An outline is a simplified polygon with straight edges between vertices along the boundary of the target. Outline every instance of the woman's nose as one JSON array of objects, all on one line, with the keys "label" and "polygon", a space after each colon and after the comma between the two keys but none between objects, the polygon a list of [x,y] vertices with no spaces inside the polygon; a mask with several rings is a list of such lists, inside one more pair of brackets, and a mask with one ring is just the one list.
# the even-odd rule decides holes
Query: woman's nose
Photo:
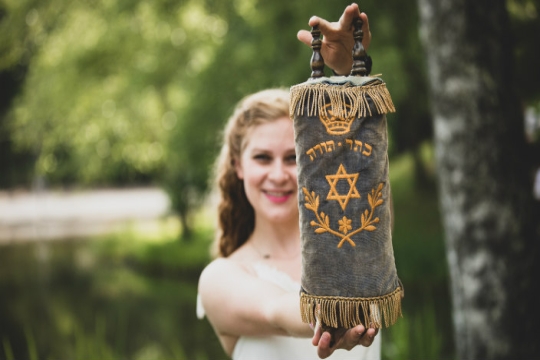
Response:
[{"label": "woman's nose", "polygon": [[278,182],[282,182],[288,180],[289,176],[289,174],[284,163],[280,161],[276,161],[272,166],[270,170],[269,177],[272,181]]}]

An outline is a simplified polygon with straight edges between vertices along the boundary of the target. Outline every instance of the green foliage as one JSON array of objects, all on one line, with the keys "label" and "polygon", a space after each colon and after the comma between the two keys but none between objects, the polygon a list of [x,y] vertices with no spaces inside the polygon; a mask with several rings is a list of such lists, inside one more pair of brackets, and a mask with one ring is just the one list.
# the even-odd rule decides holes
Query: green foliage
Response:
[{"label": "green foliage", "polygon": [[431,302],[426,301],[420,311],[406,313],[403,318],[399,319],[397,323],[387,330],[382,331],[383,342],[382,351],[382,359],[395,360],[424,359],[451,359],[452,357],[445,353],[443,347],[443,333],[436,322],[436,310]]},{"label": "green foliage", "polygon": [[[50,181],[86,184],[123,183],[146,178],[157,178],[164,166],[167,153],[165,145],[167,134],[178,122],[177,112],[185,105],[187,88],[179,84],[186,84],[187,69],[194,70],[205,60],[213,44],[223,36],[223,24],[217,19],[207,16],[196,1],[161,3],[159,7],[137,1],[85,1],[75,2],[56,0],[55,7],[64,9],[62,15],[50,29],[43,24],[48,4],[26,2],[6,9],[8,15],[25,8],[28,27],[38,29],[28,37],[36,42],[39,37],[37,49],[32,56],[23,91],[11,110],[9,127],[14,141],[18,148],[34,152],[37,157],[36,172],[46,176]],[[207,22],[215,25],[204,26]]]},{"label": "green foliage", "polygon": [[91,358],[107,360],[117,359],[118,357],[107,343],[105,338],[106,326],[106,320],[101,316],[96,317],[95,334],[88,333],[83,329],[76,327],[74,334],[75,340],[75,349],[74,353],[76,359]]},{"label": "green foliage", "polygon": [[516,89],[520,97],[527,105],[536,106],[540,103],[540,87],[538,80],[540,77],[540,70],[538,66],[540,62],[540,50],[538,46],[538,38],[537,34],[540,33],[540,0],[508,0],[507,5],[514,34],[513,38],[515,49],[515,64],[510,63],[516,76]]},{"label": "green foliage", "polygon": [[[413,155],[409,152],[393,159],[390,164],[390,174],[395,222],[392,240],[398,274],[405,288],[405,296],[402,302],[403,316],[396,324],[383,332],[383,359],[452,359],[454,352],[448,276],[442,227],[435,188],[431,186],[420,189],[415,186]],[[433,182],[435,178],[433,148],[432,143],[423,143],[420,148],[422,165],[426,170],[430,181]]]},{"label": "green foliage", "polygon": [[3,343],[4,352],[6,360],[12,360],[16,359],[14,357],[12,348],[10,343],[8,339],[7,338],[3,338],[2,345]]},{"label": "green foliage", "polygon": [[[108,0],[82,1],[50,0],[45,2],[25,1],[5,3],[1,26],[13,28],[10,36],[0,36],[0,45],[9,50],[0,59],[1,68],[8,69],[20,61],[29,65],[22,92],[9,114],[9,131],[17,149],[33,153],[36,158],[36,173],[45,176],[50,183],[74,183],[84,185],[118,184],[157,180],[168,190],[174,208],[182,217],[185,229],[189,227],[189,211],[199,205],[209,186],[208,178],[219,147],[219,132],[237,100],[249,93],[269,87],[288,87],[309,78],[311,50],[296,39],[296,33],[300,28],[308,29],[307,21],[314,13],[328,19],[338,19],[347,1],[314,3],[306,0],[269,2],[255,0],[217,1],[162,1],[151,4],[135,0]],[[413,120],[401,121],[401,116],[419,119],[422,129],[429,129],[428,118],[412,116],[426,111],[425,100],[420,94],[412,97],[408,87],[424,88],[416,26],[416,8],[398,3],[383,9],[371,0],[361,5],[370,16],[374,38],[370,52],[374,60],[374,73],[383,72],[398,108],[409,103],[411,111],[397,114],[391,126],[407,123],[406,129],[391,133],[404,134],[395,149],[413,148],[426,133],[409,124]],[[393,26],[399,20],[403,27]]]},{"label": "green foliage", "polygon": [[36,345],[33,334],[29,328],[25,328],[25,336],[28,348],[28,358],[31,360],[38,360],[38,353]]},{"label": "green foliage", "polygon": [[[428,287],[437,284],[446,279],[448,272],[445,261],[445,251],[443,233],[440,221],[437,198],[434,186],[422,189],[416,188],[414,175],[412,171],[414,164],[412,153],[407,153],[394,160],[391,164],[390,171],[395,218],[395,230],[393,234],[393,243],[399,275],[404,283],[414,282],[421,277],[424,286]],[[423,161],[430,174],[430,180],[434,181],[435,174],[433,169],[434,161],[432,153],[434,145],[427,143],[422,146],[424,154]],[[433,258],[444,260],[439,264],[433,262]]]},{"label": "green foliage", "polygon": [[[296,32],[300,29],[309,29],[306,22],[315,13],[324,18],[337,20],[348,2],[322,2],[315,5],[309,1],[282,2],[278,3],[253,0],[240,0],[232,2],[206,1],[205,9],[229,24],[227,34],[214,49],[214,55],[192,84],[188,104],[180,116],[185,120],[172,131],[169,141],[169,159],[166,170],[165,183],[172,200],[173,207],[182,215],[199,202],[209,185],[208,177],[220,145],[219,132],[236,103],[247,94],[270,87],[286,87],[305,81],[312,72],[309,65],[311,50],[296,39]],[[362,9],[368,12],[375,37],[370,52],[374,60],[374,73],[384,71],[398,109],[403,104],[409,104],[410,111],[401,115],[389,123],[391,127],[400,126],[404,128],[394,133],[403,134],[397,147],[401,151],[418,146],[419,142],[430,136],[428,110],[422,92],[416,93],[407,90],[412,86],[418,89],[425,88],[424,77],[421,70],[422,56],[416,30],[417,25],[416,7],[410,6],[386,7],[384,12],[372,2],[362,3]],[[398,21],[402,23],[400,16],[408,20],[404,27],[393,26]],[[410,125],[415,118],[417,123]]]},{"label": "green foliage", "polygon": [[[205,359],[226,358],[217,338],[208,322],[199,320],[194,316],[198,277],[209,260],[209,247],[213,237],[208,213],[200,212],[194,219],[193,242],[177,241],[180,226],[177,219],[169,218],[150,223],[130,224],[118,232],[89,240],[48,242],[39,244],[4,245],[0,254],[0,292],[13,295],[0,298],[0,336],[3,346],[0,357],[27,358],[31,351],[41,359],[73,359],[88,358],[111,359]],[[453,352],[447,270],[444,258],[442,232],[433,188],[421,192],[414,187],[412,156],[407,154],[391,160],[390,172],[396,218],[393,242],[398,274],[404,284],[403,317],[393,326],[382,331],[383,359],[452,359]],[[425,144],[422,153],[426,168],[432,168],[431,145]]]},{"label": "green foliage", "polygon": [[0,298],[1,340],[0,358],[13,359],[184,359],[207,359],[226,358],[208,322],[195,318],[195,305],[197,282],[200,273],[209,260],[208,249],[211,239],[210,230],[197,227],[194,233],[194,241],[188,244],[176,241],[178,226],[171,227],[168,222],[159,222],[158,230],[149,232],[146,228],[129,228],[125,231],[93,239],[61,241],[44,244],[30,244],[4,245],[0,254],[0,291],[11,296]]},{"label": "green foliage", "polygon": [[[5,0],[0,3],[0,72],[16,73],[25,80],[7,118],[0,121],[4,149],[8,145],[35,158],[35,174],[44,176],[50,184],[75,184],[87,186],[157,182],[166,188],[171,197],[174,210],[180,214],[187,230],[190,223],[189,212],[200,203],[209,186],[208,180],[220,143],[220,130],[238,100],[249,93],[269,87],[288,87],[309,78],[311,50],[296,39],[298,29],[308,29],[307,20],[314,14],[333,20],[338,19],[348,2],[277,1],[243,0],[228,1],[208,0],[159,1],[150,3],[138,0],[85,0],[76,2],[64,0]],[[372,0],[367,0],[360,5],[369,15],[373,38],[369,52],[374,61],[373,74],[383,73],[398,111],[388,116],[392,155],[419,148],[422,142],[431,137],[431,129],[424,59],[418,36],[418,11],[416,3],[393,0],[382,5]],[[538,101],[539,86],[534,73],[539,52],[535,44],[538,25],[538,0],[509,0],[508,6],[516,35],[519,89],[528,102]],[[12,92],[18,91],[15,81]]]}]

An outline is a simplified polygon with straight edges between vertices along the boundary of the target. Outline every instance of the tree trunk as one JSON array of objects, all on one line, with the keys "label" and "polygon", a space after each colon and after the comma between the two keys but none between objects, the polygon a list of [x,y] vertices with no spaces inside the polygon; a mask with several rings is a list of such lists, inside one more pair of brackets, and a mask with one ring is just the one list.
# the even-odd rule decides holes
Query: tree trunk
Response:
[{"label": "tree trunk", "polygon": [[192,240],[192,236],[193,234],[191,224],[189,220],[189,216],[190,214],[188,210],[189,209],[184,209],[184,211],[179,212],[179,216],[181,224],[182,230],[181,239],[186,242],[190,242]]},{"label": "tree trunk", "polygon": [[524,136],[522,109],[513,89],[512,54],[509,20],[504,0],[418,0],[421,20],[421,36],[427,56],[436,150],[440,203],[445,231],[447,254],[451,278],[457,359],[531,359],[540,357],[539,343],[536,335],[539,319],[538,300],[534,295],[538,286],[540,234],[540,216],[539,203],[532,198],[533,156]]}]

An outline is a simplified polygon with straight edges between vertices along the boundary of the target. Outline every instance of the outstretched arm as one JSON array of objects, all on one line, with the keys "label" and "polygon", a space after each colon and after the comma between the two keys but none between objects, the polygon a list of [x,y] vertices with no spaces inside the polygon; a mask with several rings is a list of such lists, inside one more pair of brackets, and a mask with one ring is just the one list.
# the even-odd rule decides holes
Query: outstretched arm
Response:
[{"label": "outstretched arm", "polygon": [[[360,17],[364,23],[362,28],[364,35],[362,43],[367,52],[371,39],[371,34],[367,14],[361,13],[357,4],[354,3],[346,7],[338,22],[330,22],[320,17],[314,16],[308,21],[311,27],[318,25],[323,36],[321,53],[326,65],[335,71],[338,75],[348,75],[352,67],[352,51],[354,44],[353,30],[354,32],[353,22],[355,18]],[[297,35],[299,40],[309,46],[311,46],[312,37],[310,31],[306,30],[300,30]]]},{"label": "outstretched arm", "polygon": [[349,350],[357,345],[370,346],[377,332],[374,328],[366,330],[362,325],[347,330],[343,329],[337,330],[332,339],[328,332],[322,332],[318,325],[315,329],[315,333],[301,320],[299,294],[286,292],[282,289],[247,272],[241,265],[226,259],[218,259],[207,266],[201,275],[199,282],[199,291],[206,314],[220,340],[225,351],[231,356],[237,337],[246,335],[255,336],[281,335],[299,337],[312,337],[312,344],[316,346],[319,357],[324,358],[329,356],[337,349],[341,348]]}]

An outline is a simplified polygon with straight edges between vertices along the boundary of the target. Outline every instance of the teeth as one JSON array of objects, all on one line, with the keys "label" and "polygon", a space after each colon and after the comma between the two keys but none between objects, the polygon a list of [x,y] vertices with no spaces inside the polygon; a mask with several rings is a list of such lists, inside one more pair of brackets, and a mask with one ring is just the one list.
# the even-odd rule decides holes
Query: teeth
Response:
[{"label": "teeth", "polygon": [[288,192],[275,192],[267,191],[266,193],[269,195],[273,196],[278,197],[284,196],[288,194]]}]

